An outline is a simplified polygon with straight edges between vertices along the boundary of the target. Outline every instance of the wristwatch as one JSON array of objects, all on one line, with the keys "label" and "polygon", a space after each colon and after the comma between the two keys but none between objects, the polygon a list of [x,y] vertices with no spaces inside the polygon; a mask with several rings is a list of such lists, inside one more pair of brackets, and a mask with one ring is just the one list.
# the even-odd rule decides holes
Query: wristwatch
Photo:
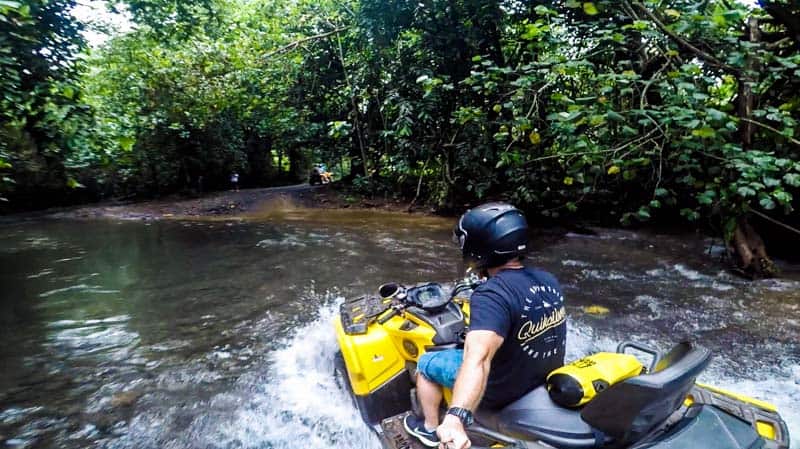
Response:
[{"label": "wristwatch", "polygon": [[474,421],[473,415],[471,411],[467,409],[459,407],[452,407],[447,410],[447,415],[453,415],[459,418],[462,423],[464,427],[468,427],[472,425]]}]

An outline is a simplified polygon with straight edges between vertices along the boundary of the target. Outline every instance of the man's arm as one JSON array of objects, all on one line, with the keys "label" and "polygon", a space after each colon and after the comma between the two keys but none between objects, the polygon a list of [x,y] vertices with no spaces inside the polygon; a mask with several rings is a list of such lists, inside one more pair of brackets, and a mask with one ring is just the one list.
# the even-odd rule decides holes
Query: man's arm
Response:
[{"label": "man's arm", "polygon": [[[504,338],[493,331],[483,330],[476,330],[468,332],[465,343],[464,358],[456,379],[451,407],[459,407],[474,411],[479,404],[484,392],[490,371],[491,361],[499,347],[502,345]],[[449,444],[457,449],[465,449],[471,446],[460,419],[452,415],[446,415],[441,425],[437,430],[443,445]]]},{"label": "man's arm", "polygon": [[459,407],[474,411],[479,404],[484,392],[490,371],[491,361],[497,351],[502,344],[504,339],[493,331],[481,330],[468,332],[465,342],[464,358],[461,367],[458,372],[453,391],[452,407]]}]

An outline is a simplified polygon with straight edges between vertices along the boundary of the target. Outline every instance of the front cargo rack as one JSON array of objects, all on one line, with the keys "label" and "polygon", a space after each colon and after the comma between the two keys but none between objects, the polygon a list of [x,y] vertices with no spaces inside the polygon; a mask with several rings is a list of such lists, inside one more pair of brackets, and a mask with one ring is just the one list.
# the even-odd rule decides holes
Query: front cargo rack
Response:
[{"label": "front cargo rack", "polygon": [[342,325],[346,334],[351,335],[365,334],[368,326],[375,317],[386,311],[390,304],[390,300],[384,300],[375,296],[364,295],[351,300],[347,300],[340,305],[340,314]]}]

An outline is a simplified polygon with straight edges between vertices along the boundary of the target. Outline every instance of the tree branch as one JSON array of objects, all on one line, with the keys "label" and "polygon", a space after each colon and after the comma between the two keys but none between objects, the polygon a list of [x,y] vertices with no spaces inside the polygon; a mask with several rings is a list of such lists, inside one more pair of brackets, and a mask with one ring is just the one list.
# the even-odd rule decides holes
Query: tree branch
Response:
[{"label": "tree branch", "polygon": [[779,130],[775,128],[760,122],[747,118],[742,117],[740,120],[750,123],[780,135],[796,145],[800,146],[800,140],[794,138],[783,134]]},{"label": "tree branch", "polygon": [[264,60],[274,56],[288,52],[295,49],[305,43],[311,41],[319,39],[323,39],[330,36],[341,32],[347,29],[349,27],[342,27],[334,29],[328,32],[306,37],[295,41],[288,44],[282,47],[263,56]]},{"label": "tree branch", "polygon": [[773,50],[778,48],[785,44],[791,44],[793,40],[789,37],[785,37],[777,41],[771,43],[765,44],[765,48],[770,49],[768,50]]},{"label": "tree branch", "polygon": [[526,161],[524,165],[527,165],[539,161],[563,157],[567,158],[568,157],[595,154],[614,153],[622,150],[634,144],[646,142],[658,129],[654,129],[643,136],[634,139],[626,143],[614,148],[603,150],[597,150],[581,152],[577,152],[557,154],[539,157]]},{"label": "tree branch", "polygon": [[764,219],[798,234],[800,234],[800,230],[766,215],[765,214],[753,209],[750,209],[750,212]]},{"label": "tree branch", "polygon": [[728,65],[718,59],[714,56],[696,47],[681,37],[676,33],[668,28],[657,16],[643,5],[637,2],[633,4],[638,8],[663,32],[681,46],[693,52],[706,62],[729,71],[738,72],[737,68]]},{"label": "tree branch", "polygon": [[658,77],[671,63],[671,58],[667,57],[666,63],[660,68],[658,70],[645,85],[641,94],[640,101],[640,109],[644,110],[647,103],[647,97],[646,99],[647,92],[650,87]]},{"label": "tree branch", "polygon": [[409,205],[407,209],[408,212],[411,212],[419,197],[420,196],[422,183],[424,177],[425,171],[430,161],[430,155],[425,162],[420,172],[420,177],[419,175],[418,183],[415,196]]},{"label": "tree branch", "polygon": [[[549,81],[535,91],[533,100],[530,107],[528,112],[525,117],[528,120],[534,111],[534,110],[538,110],[538,99],[540,94],[554,83],[551,81]],[[511,141],[505,149],[505,152],[508,152],[512,146],[514,144],[519,141],[519,136],[513,136]]]}]

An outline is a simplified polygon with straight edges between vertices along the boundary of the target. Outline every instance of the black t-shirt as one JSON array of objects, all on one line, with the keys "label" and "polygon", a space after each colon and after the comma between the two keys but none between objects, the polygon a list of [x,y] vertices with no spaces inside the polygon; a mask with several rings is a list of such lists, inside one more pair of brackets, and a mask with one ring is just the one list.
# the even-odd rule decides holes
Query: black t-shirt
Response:
[{"label": "black t-shirt", "polygon": [[502,271],[477,288],[470,299],[470,330],[490,330],[505,338],[492,361],[487,385],[480,407],[498,408],[508,404],[545,382],[547,374],[563,365],[566,340],[566,319],[562,293],[556,279],[549,273],[527,267],[523,269],[508,269]]}]

